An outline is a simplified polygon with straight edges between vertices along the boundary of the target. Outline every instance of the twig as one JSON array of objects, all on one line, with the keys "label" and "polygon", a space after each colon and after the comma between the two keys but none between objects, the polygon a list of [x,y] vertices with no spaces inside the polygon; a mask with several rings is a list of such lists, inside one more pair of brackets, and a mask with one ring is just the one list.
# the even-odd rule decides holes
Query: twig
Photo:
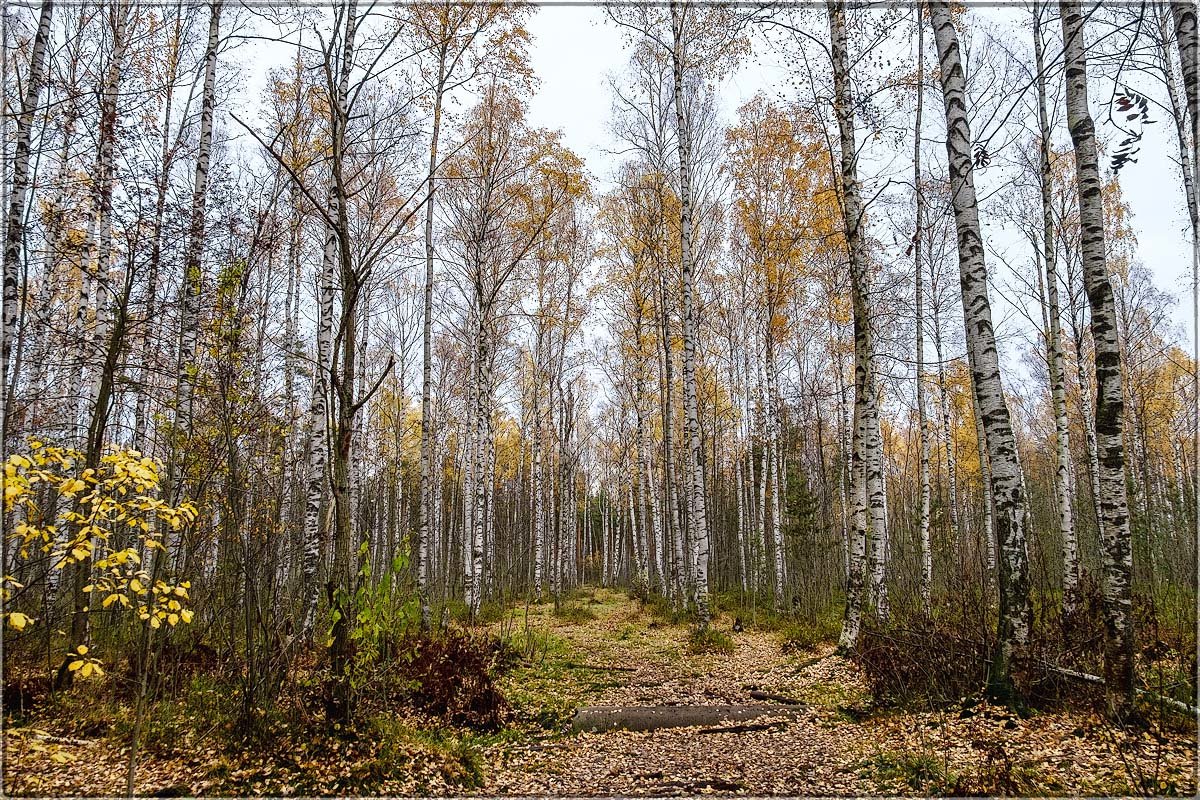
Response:
[{"label": "twig", "polygon": [[797,699],[786,696],[758,690],[751,690],[749,694],[752,699],[766,701],[776,702],[787,705],[803,705],[803,702]]},{"label": "twig", "polygon": [[574,662],[565,662],[563,666],[568,669],[584,669],[600,671],[608,671],[637,672],[636,668],[618,666],[596,665]]}]

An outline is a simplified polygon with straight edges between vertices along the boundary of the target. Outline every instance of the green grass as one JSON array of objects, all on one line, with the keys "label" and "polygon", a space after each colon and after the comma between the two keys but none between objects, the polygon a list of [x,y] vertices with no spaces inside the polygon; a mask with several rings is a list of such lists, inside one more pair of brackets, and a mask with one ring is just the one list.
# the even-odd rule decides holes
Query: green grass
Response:
[{"label": "green grass", "polygon": [[483,735],[467,730],[444,727],[428,729],[415,727],[390,715],[377,715],[369,721],[368,732],[378,743],[374,758],[359,767],[359,772],[365,772],[369,782],[380,782],[410,769],[416,752],[437,758],[442,776],[449,785],[465,788],[479,788],[484,782],[482,751],[486,746],[511,737],[511,732]]},{"label": "green grass", "polygon": [[726,633],[711,626],[695,627],[688,635],[688,647],[690,652],[697,655],[706,654],[732,654],[734,647],[733,639]]},{"label": "green grass", "polygon": [[928,752],[882,752],[868,760],[865,765],[872,777],[881,780],[900,783],[911,790],[932,795],[944,795],[949,793],[957,782],[957,778],[947,771],[933,754]]},{"label": "green grass", "polygon": [[840,631],[841,623],[840,618],[831,618],[828,614],[809,619],[789,621],[779,629],[781,649],[786,653],[797,653],[815,650],[823,645],[836,642]]},{"label": "green grass", "polygon": [[595,611],[590,607],[573,602],[561,604],[554,609],[553,616],[558,620],[572,624],[584,624],[596,620],[598,617]]}]

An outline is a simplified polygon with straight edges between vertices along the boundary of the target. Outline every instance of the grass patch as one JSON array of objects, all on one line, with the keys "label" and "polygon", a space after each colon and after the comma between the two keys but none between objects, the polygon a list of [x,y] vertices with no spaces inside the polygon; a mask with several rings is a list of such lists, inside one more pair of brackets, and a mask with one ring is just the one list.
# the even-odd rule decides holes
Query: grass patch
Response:
[{"label": "grass patch", "polygon": [[548,730],[557,730],[573,713],[580,700],[592,687],[578,671],[569,669],[567,665],[577,656],[569,641],[543,629],[530,627],[514,632],[508,639],[509,646],[521,654],[521,661],[501,678],[500,683],[517,722]]},{"label": "grass patch", "polygon": [[883,752],[868,760],[866,766],[871,777],[894,784],[900,784],[913,791],[926,793],[930,795],[944,795],[953,794],[952,789],[958,782],[957,778],[944,768],[942,764],[930,752]]},{"label": "grass patch", "polygon": [[628,595],[638,602],[641,610],[649,615],[660,624],[675,625],[689,621],[690,615],[686,609],[675,606],[673,602],[659,594],[652,592],[647,589],[631,589]]},{"label": "grass patch", "polygon": [[553,615],[558,620],[571,624],[582,624],[596,620],[597,616],[596,612],[589,607],[581,605],[576,602],[562,603],[554,610]]},{"label": "grass patch", "polygon": [[870,696],[859,691],[838,683],[816,682],[799,688],[794,694],[796,698],[811,706],[819,706],[836,709],[843,708],[854,708],[864,705],[868,700]]},{"label": "grass patch", "polygon": [[694,654],[722,654],[727,655],[732,654],[734,647],[733,639],[726,633],[711,626],[695,627],[688,635],[688,650]]},{"label": "grass patch", "polygon": [[472,732],[448,728],[420,729],[390,716],[382,715],[371,718],[368,730],[373,739],[379,743],[372,758],[358,768],[366,780],[365,785],[378,785],[389,778],[411,769],[414,759],[414,751],[435,757],[442,776],[449,785],[466,788],[479,788],[484,783],[482,747],[495,737],[480,737]]}]

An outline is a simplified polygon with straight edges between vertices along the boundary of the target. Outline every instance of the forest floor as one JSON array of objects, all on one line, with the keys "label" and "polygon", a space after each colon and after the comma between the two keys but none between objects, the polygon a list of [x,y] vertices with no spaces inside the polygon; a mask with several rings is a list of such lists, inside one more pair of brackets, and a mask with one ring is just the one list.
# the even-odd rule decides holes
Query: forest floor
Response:
[{"label": "forest floor", "polygon": [[[729,617],[713,623],[732,640],[732,652],[695,652],[687,624],[676,624],[620,592],[589,588],[556,613],[550,604],[513,606],[491,629],[508,640],[523,639],[527,657],[500,678],[500,687],[514,710],[511,724],[498,732],[484,734],[438,726],[430,720],[401,712],[370,718],[355,736],[314,734],[281,720],[276,738],[259,747],[233,746],[193,698],[175,714],[156,713],[138,773],[138,793],[166,795],[476,794],[483,795],[945,795],[1086,795],[1196,794],[1196,730],[1185,720],[1137,734],[1118,730],[1087,711],[1039,712],[1025,718],[989,704],[924,712],[873,709],[862,676],[827,644],[792,653],[777,632],[750,629],[733,633]],[[123,795],[128,728],[110,704],[59,704],[5,720],[4,789],[6,795]],[[645,732],[570,733],[571,714],[585,706],[743,705],[783,706],[750,698],[755,689],[803,701],[797,714],[756,719],[750,730],[723,732],[724,726],[676,728]]]}]

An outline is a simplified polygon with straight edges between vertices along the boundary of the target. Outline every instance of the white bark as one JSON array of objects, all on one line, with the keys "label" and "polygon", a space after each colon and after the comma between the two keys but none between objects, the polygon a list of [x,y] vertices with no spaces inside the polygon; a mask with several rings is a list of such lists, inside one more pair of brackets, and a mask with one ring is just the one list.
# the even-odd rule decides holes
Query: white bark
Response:
[{"label": "white bark", "polygon": [[697,613],[702,625],[707,625],[710,615],[708,590],[709,537],[704,472],[696,382],[695,281],[692,247],[694,235],[691,188],[691,134],[687,116],[683,76],[686,53],[684,37],[687,7],[674,0],[671,5],[672,50],[671,57],[674,85],[674,102],[677,131],[679,178],[680,186],[680,252],[683,295],[682,321],[684,410],[687,445],[686,472],[690,490],[689,525],[695,562],[694,591]]},{"label": "white bark", "polygon": [[1124,711],[1132,701],[1134,680],[1131,582],[1132,578],[1132,544],[1129,524],[1123,442],[1124,384],[1118,339],[1116,311],[1106,262],[1104,214],[1095,130],[1088,104],[1084,25],[1079,0],[1060,0],[1064,42],[1067,119],[1075,152],[1084,278],[1091,312],[1091,330],[1095,352],[1096,406],[1096,431],[1100,492],[1098,501],[1104,574],[1103,586],[1105,617],[1105,667],[1106,689],[1114,711]]},{"label": "white bark", "polygon": [[203,283],[202,270],[202,257],[205,231],[207,195],[216,93],[215,81],[222,6],[221,0],[215,0],[211,6],[206,49],[199,138],[184,266],[183,293],[181,306],[180,337],[175,417],[176,427],[186,434],[190,434],[192,422],[192,407],[194,392],[201,292]]},{"label": "white bark", "polygon": [[11,430],[8,418],[10,412],[9,377],[10,360],[16,336],[19,313],[18,288],[21,256],[24,243],[24,221],[31,173],[30,156],[34,116],[38,106],[46,75],[45,62],[54,5],[53,0],[43,0],[31,53],[30,63],[25,79],[25,88],[17,121],[11,180],[7,201],[7,211],[3,260],[3,324],[0,330],[0,394],[3,398],[3,407],[0,411],[6,433]]},{"label": "white bark", "polygon": [[926,614],[931,612],[932,572],[930,457],[930,444],[926,413],[924,343],[924,276],[922,259],[925,215],[921,159],[921,140],[924,98],[924,34],[923,11],[919,3],[915,8],[917,49],[916,99],[913,158],[915,206],[915,229],[913,235],[916,370],[915,380],[919,461],[918,476],[920,497],[919,530],[921,570],[920,589],[923,607]]},{"label": "white bark", "polygon": [[1040,186],[1043,217],[1042,256],[1046,284],[1047,358],[1051,387],[1052,410],[1055,424],[1055,486],[1063,551],[1063,609],[1072,612],[1076,606],[1080,571],[1077,536],[1074,523],[1073,502],[1069,472],[1070,457],[1069,424],[1067,415],[1062,345],[1062,337],[1052,199],[1052,177],[1050,161],[1051,133],[1047,108],[1043,37],[1041,27],[1042,5],[1036,4],[1033,10],[1035,63],[1039,109]]},{"label": "white bark", "polygon": [[847,582],[846,609],[839,645],[844,650],[856,646],[861,622],[869,524],[868,498],[872,466],[872,431],[877,419],[872,333],[868,291],[868,274],[861,229],[863,213],[856,168],[856,148],[845,10],[843,0],[826,0],[831,44],[831,55],[834,83],[834,109],[839,135],[842,222],[846,240],[851,286],[855,365],[851,487],[852,503],[849,577]]},{"label": "white bark", "polygon": [[1022,491],[1016,446],[1000,375],[990,304],[987,292],[988,281],[974,183],[971,131],[968,122],[965,78],[956,32],[948,3],[930,0],[927,4],[937,44],[947,127],[947,154],[958,239],[959,270],[970,366],[991,465],[996,532],[1000,553],[1000,610],[998,624],[999,647],[993,661],[990,683],[994,693],[1005,695],[1012,691],[1009,671],[1016,649],[1027,643],[1033,618],[1029,595],[1026,506]]},{"label": "white bark", "polygon": [[328,423],[328,383],[332,357],[334,302],[334,265],[336,258],[336,237],[331,227],[327,228],[318,287],[318,318],[316,355],[312,370],[313,376],[309,412],[309,459],[304,521],[303,550],[301,570],[303,596],[300,634],[303,641],[312,641],[319,593],[317,577],[321,561],[322,517],[321,510],[327,484],[327,466],[329,450]]}]

